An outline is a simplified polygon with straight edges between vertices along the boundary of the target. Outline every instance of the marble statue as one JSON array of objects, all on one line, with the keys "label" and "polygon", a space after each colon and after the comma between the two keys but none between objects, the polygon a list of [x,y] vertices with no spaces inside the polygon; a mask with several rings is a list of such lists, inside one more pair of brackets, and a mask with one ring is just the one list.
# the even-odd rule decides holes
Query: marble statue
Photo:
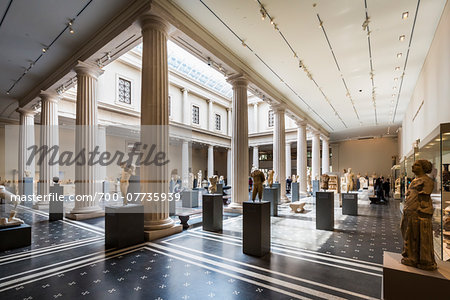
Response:
[{"label": "marble statue", "polygon": [[360,189],[363,189],[368,187],[367,184],[367,179],[364,177],[359,177],[360,187]]},{"label": "marble statue", "polygon": [[309,168],[307,171],[307,190],[311,192],[312,190],[311,183],[312,185],[311,178],[311,171]]},{"label": "marble statue", "polygon": [[263,190],[263,182],[265,181],[265,177],[263,172],[259,170],[255,169],[251,174],[252,179],[253,177],[253,183],[252,200],[255,201],[257,194],[260,201],[262,200]]},{"label": "marble statue", "polygon": [[201,188],[202,186],[202,182],[203,178],[202,176],[202,172],[200,169],[197,174],[197,188]]},{"label": "marble statue", "polygon": [[222,174],[219,178],[219,184],[224,184],[224,177]]},{"label": "marble statue", "polygon": [[297,178],[295,174],[293,175],[292,176],[292,183],[296,183],[297,182]]},{"label": "marble statue", "polygon": [[353,191],[353,187],[354,185],[353,183],[354,175],[351,168],[349,168],[347,172],[344,176],[345,176],[347,185],[347,190],[349,191]]},{"label": "marble statue", "polygon": [[328,190],[328,183],[330,178],[329,175],[325,174],[322,174],[321,177],[320,188],[323,190]]},{"label": "marble statue", "polygon": [[213,175],[213,176],[209,178],[209,180],[210,186],[209,184],[208,190],[210,194],[215,194],[217,190],[217,183],[218,179],[217,175]]},{"label": "marble statue", "polygon": [[24,176],[26,177],[30,177],[31,175],[30,169],[29,171],[28,169],[24,171]]},{"label": "marble statue", "polygon": [[194,175],[191,171],[188,175],[188,189],[192,189],[194,186]]},{"label": "marble statue", "polygon": [[269,171],[268,172],[268,177],[267,179],[269,187],[272,188],[274,177],[274,172],[275,171],[271,170]]},{"label": "marble statue", "polygon": [[122,171],[120,182],[120,188],[121,194],[123,198],[123,205],[127,205],[127,192],[129,184],[129,180],[132,175],[135,175],[135,166],[133,165],[127,165],[126,163],[122,163],[121,165]]},{"label": "marble statue", "polygon": [[17,211],[17,207],[20,203],[20,198],[19,196],[16,200],[13,196],[13,194],[8,191],[7,191],[5,187],[1,185],[0,188],[0,198],[5,199],[5,201],[9,202],[13,201],[14,198],[15,200],[14,208],[10,211],[10,213],[9,217],[6,217],[0,218],[0,228],[2,227],[6,227],[17,226],[25,223],[24,222],[24,221],[19,218],[16,217]]},{"label": "marble statue", "polygon": [[430,195],[434,187],[434,181],[427,176],[432,170],[432,164],[426,160],[417,160],[412,167],[412,171],[415,175],[415,179],[410,184],[406,196],[401,223],[401,230],[404,241],[401,263],[406,265],[415,267],[426,270],[433,270],[437,268],[434,256],[432,221],[432,217],[434,209]]}]

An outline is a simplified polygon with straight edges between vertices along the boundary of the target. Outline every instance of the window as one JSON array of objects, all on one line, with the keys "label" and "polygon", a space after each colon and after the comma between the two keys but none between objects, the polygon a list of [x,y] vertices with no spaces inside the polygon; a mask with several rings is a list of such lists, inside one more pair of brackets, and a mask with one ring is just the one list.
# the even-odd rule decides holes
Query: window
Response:
[{"label": "window", "polygon": [[170,118],[172,115],[172,105],[171,96],[169,96],[168,99],[168,112]]},{"label": "window", "polygon": [[192,107],[192,120],[193,124],[199,124],[199,107],[194,105]]},{"label": "window", "polygon": [[274,114],[273,110],[269,110],[268,113],[268,127],[273,127],[274,125]]},{"label": "window", "polygon": [[127,104],[131,104],[131,81],[129,81],[120,77],[119,78],[119,83],[118,87],[119,91],[119,96],[118,98],[119,102]]},{"label": "window", "polygon": [[221,130],[221,115],[217,114],[215,114],[215,129],[219,131]]}]

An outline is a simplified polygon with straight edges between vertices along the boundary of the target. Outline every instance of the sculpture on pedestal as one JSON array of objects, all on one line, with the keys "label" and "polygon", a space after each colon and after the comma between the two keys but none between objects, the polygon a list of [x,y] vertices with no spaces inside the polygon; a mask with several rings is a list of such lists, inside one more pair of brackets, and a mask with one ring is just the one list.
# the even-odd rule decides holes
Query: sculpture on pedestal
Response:
[{"label": "sculpture on pedestal", "polygon": [[202,171],[200,169],[197,174],[197,188],[201,188],[202,186],[202,179],[203,179],[202,175]]},{"label": "sculpture on pedestal", "polygon": [[[17,226],[25,223],[20,218],[16,218],[17,208],[17,207],[20,203],[20,197],[17,197],[17,199],[15,199],[15,203],[14,207],[10,212],[10,213],[9,217],[0,218],[0,227],[6,227]],[[13,197],[12,193],[8,192],[4,186],[0,186],[0,198],[5,199],[5,201],[12,201]]]},{"label": "sculpture on pedestal", "polygon": [[426,160],[417,160],[412,167],[412,171],[415,175],[415,179],[410,183],[406,196],[401,223],[401,230],[404,241],[401,263],[406,265],[415,267],[426,270],[433,270],[437,268],[434,255],[432,223],[433,207],[430,195],[434,187],[434,181],[427,176],[432,170],[432,164]]},{"label": "sculpture on pedestal", "polygon": [[30,177],[31,173],[28,169],[24,171],[24,176],[26,177]]},{"label": "sculpture on pedestal", "polygon": [[345,172],[345,176],[347,185],[347,189],[348,191],[352,191],[353,189],[353,183],[354,173],[353,175],[352,170],[350,167],[347,172],[346,174]]},{"label": "sculpture on pedestal", "polygon": [[292,175],[292,183],[296,183],[297,181],[297,177],[294,173],[294,175]]},{"label": "sculpture on pedestal", "polygon": [[217,175],[213,175],[213,176],[209,178],[209,182],[210,184],[208,190],[210,194],[215,194],[217,190],[217,183],[218,179]]},{"label": "sculpture on pedestal", "polygon": [[[255,170],[251,173],[251,177],[253,178],[253,183],[252,200],[255,201],[257,194],[260,201],[262,200],[263,188],[263,182],[265,181],[265,177],[263,172],[259,170]],[[273,170],[268,172],[272,172],[273,174]]]},{"label": "sculpture on pedestal", "polygon": [[188,175],[188,189],[192,189],[194,186],[194,175],[191,171]]},{"label": "sculpture on pedestal", "polygon": [[275,171],[272,170],[268,171],[268,177],[267,179],[269,187],[272,188],[272,187],[274,180],[274,172]]},{"label": "sculpture on pedestal", "polygon": [[219,184],[224,184],[224,177],[222,174],[219,178]]},{"label": "sculpture on pedestal", "polygon": [[127,205],[127,192],[129,184],[129,180],[132,175],[135,175],[135,166],[133,165],[127,165],[126,163],[122,163],[121,165],[122,171],[120,182],[120,189],[123,199],[123,205]]},{"label": "sculpture on pedestal", "polygon": [[325,174],[322,174],[321,177],[321,181],[320,188],[323,190],[328,190],[328,185],[329,187],[328,183],[330,178],[329,175]]}]

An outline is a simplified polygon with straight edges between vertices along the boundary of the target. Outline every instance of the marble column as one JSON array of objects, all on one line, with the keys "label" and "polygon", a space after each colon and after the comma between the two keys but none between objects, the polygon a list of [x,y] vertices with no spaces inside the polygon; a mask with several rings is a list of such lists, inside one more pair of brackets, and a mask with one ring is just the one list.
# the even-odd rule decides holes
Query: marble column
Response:
[{"label": "marble column", "polygon": [[291,145],[290,143],[286,143],[285,147],[286,151],[286,178],[287,178],[292,175],[291,156]]},{"label": "marble column", "polygon": [[227,185],[231,185],[232,183],[232,153],[231,149],[227,149]]},{"label": "marble column", "polygon": [[188,89],[184,88],[181,89],[182,93],[182,122],[187,125],[190,125],[191,123],[191,110],[188,92],[189,92]]},{"label": "marble column", "polygon": [[322,136],[322,174],[324,174],[330,172],[329,159],[329,142],[328,137],[324,136]]},{"label": "marble column", "polygon": [[285,137],[285,109],[281,106],[277,105],[272,107],[274,114],[274,121],[273,144],[273,169],[275,172],[275,176],[278,180],[281,186],[281,196],[280,202],[284,203],[289,201],[286,195],[286,164],[285,151],[284,147],[286,146]]},{"label": "marble column", "polygon": [[253,161],[252,165],[257,169],[259,169],[259,150],[258,146],[254,146],[253,149]]},{"label": "marble column", "polygon": [[182,185],[183,187],[187,187],[192,190],[192,186],[189,187],[189,143],[187,140],[183,140],[182,143],[182,166],[181,170],[182,178]]},{"label": "marble column", "polygon": [[233,85],[232,114],[232,132],[231,141],[232,153],[231,157],[232,179],[232,195],[230,207],[235,208],[242,208],[242,203],[249,200],[248,179],[249,173],[248,167],[249,163],[248,138],[248,109],[247,94],[248,80],[241,75],[234,75],[227,80]]},{"label": "marble column", "polygon": [[[158,16],[147,14],[140,17],[140,23],[142,30],[142,77],[141,82],[146,83],[141,85],[141,141],[143,145],[148,145],[143,155],[150,155],[151,148],[155,147],[153,153],[159,153],[159,163],[141,164],[140,171],[140,192],[153,197],[143,199],[144,211],[144,227],[146,239],[152,240],[182,231],[181,225],[176,225],[173,219],[169,218],[169,202],[161,199],[169,192],[169,173],[167,161],[171,157],[167,157],[169,148],[169,125],[168,102],[168,73],[167,44],[169,24]],[[158,195],[161,200],[157,200],[155,195]]]},{"label": "marble column", "polygon": [[[106,151],[106,127],[102,125],[98,125],[98,140],[99,152],[101,153],[105,153]],[[97,167],[98,173],[98,177],[99,190],[103,192],[103,182],[108,179],[107,178],[107,167],[99,164]]]},{"label": "marble column", "polygon": [[75,206],[66,217],[73,219],[82,219],[95,218],[105,214],[99,206],[98,203],[99,197],[95,195],[101,191],[99,182],[98,173],[99,164],[88,164],[88,153],[99,149],[98,128],[98,106],[97,102],[98,84],[98,78],[104,71],[97,66],[89,63],[79,61],[77,65],[74,69],[77,74],[77,90],[76,113],[76,126],[75,153],[78,155],[84,151],[86,159],[82,160],[80,155],[75,166]]},{"label": "marble column", "polygon": [[207,100],[208,104],[208,130],[210,131],[214,131],[215,115],[214,117],[213,106],[213,101],[210,99]]},{"label": "marble column", "polygon": [[[32,150],[27,149],[35,145],[35,136],[34,117],[36,111],[18,107],[16,110],[20,115],[19,140],[19,147],[18,151],[19,155],[18,176],[19,188],[19,194],[23,196],[23,179],[25,176],[25,171],[29,171],[30,173],[29,177],[35,178],[35,159],[33,158],[31,156]],[[29,158],[32,158],[29,165],[27,162]],[[34,189],[34,183],[32,188]]]},{"label": "marble column", "polygon": [[[58,103],[60,99],[56,93],[43,91],[40,95],[41,101],[41,115],[40,138],[40,143],[41,147],[45,146],[49,149],[59,145],[58,111]],[[59,168],[58,164],[49,164],[51,156],[52,156],[54,152],[53,150],[51,155],[46,155],[40,164],[40,173],[39,177],[40,195],[44,196],[49,195],[53,177],[59,176]],[[33,208],[39,208],[40,205],[48,205],[48,201],[43,201],[41,202],[36,202]],[[59,158],[58,153],[55,157],[56,161]]]},{"label": "marble column", "polygon": [[233,124],[232,115],[232,110],[231,108],[227,108],[227,124],[228,129],[227,133],[230,137],[232,134],[232,122]]},{"label": "marble column", "polygon": [[311,180],[319,180],[320,178],[320,137],[319,132],[315,132],[313,133],[312,146],[312,165]]},{"label": "marble column", "polygon": [[257,102],[253,104],[253,133],[257,133],[258,131],[258,104]]},{"label": "marble column", "polygon": [[307,193],[307,136],[306,127],[307,123],[303,121],[297,123],[298,128],[297,131],[297,173],[300,177],[300,193],[306,195]]},{"label": "marble column", "polygon": [[207,179],[208,179],[214,175],[214,147],[213,145],[209,145],[208,148],[208,154],[207,171]]}]

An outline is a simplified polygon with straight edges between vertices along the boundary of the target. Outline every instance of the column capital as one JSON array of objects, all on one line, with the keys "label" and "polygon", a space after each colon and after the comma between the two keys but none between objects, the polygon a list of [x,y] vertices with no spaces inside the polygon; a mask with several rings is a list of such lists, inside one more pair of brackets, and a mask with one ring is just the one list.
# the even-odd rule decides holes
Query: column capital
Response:
[{"label": "column capital", "polygon": [[306,127],[308,123],[304,120],[300,120],[302,121],[296,121],[297,128],[298,127]]},{"label": "column capital", "polygon": [[170,27],[169,23],[165,20],[159,16],[152,14],[145,14],[139,17],[139,23],[141,27],[142,31],[144,31],[154,29],[158,30],[165,33],[166,34],[168,34]]},{"label": "column capital", "polygon": [[183,88],[180,89],[182,93],[183,92],[184,94],[184,92],[188,93],[189,91],[189,89],[183,87]]},{"label": "column capital", "polygon": [[42,89],[39,95],[39,96],[43,102],[49,102],[58,103],[61,98],[61,97],[57,92],[49,91],[43,91]]},{"label": "column capital", "polygon": [[320,136],[323,141],[329,141],[329,137],[323,134],[320,135]]},{"label": "column capital", "polygon": [[254,106],[256,107],[260,104],[258,102],[254,102],[253,105]]},{"label": "column capital", "polygon": [[271,104],[271,109],[272,109],[274,113],[285,113],[285,109],[284,105],[276,103],[277,104]]},{"label": "column capital", "polygon": [[228,107],[226,109],[227,112],[232,111],[232,108]]},{"label": "column capital", "polygon": [[237,74],[230,76],[227,78],[227,82],[228,82],[234,87],[247,87],[248,85],[248,79],[242,74]]},{"label": "column capital", "polygon": [[17,112],[22,115],[25,116],[30,116],[30,117],[35,115],[37,112],[36,110],[32,109],[25,108],[21,107],[19,107],[16,109],[16,113]]},{"label": "column capital", "polygon": [[93,77],[96,79],[105,72],[104,71],[96,65],[89,63],[81,61],[78,61],[77,65],[74,67],[74,71],[77,73],[77,77],[79,75],[83,75]]}]

